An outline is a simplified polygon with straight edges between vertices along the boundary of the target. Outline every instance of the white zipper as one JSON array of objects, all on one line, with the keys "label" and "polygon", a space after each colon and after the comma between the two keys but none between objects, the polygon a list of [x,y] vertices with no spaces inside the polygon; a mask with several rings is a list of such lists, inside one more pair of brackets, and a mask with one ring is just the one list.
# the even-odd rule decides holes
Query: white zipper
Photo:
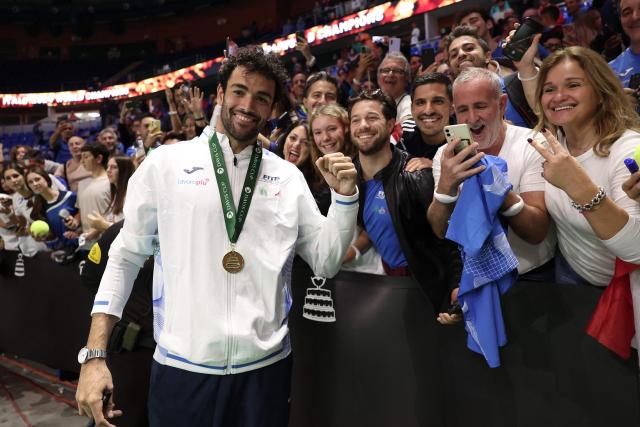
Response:
[{"label": "white zipper", "polygon": [[[227,309],[227,327],[228,331],[226,340],[227,346],[227,356],[225,373],[229,374],[233,372],[233,351],[234,343],[232,326],[233,328],[232,315],[233,291],[235,278],[232,273],[227,272],[226,275]],[[233,171],[229,174],[230,180],[230,185],[232,189],[232,202],[236,207],[235,195],[238,194],[236,187],[237,175],[237,171],[238,167],[234,165],[234,161],[227,167]],[[232,151],[231,154],[235,160],[235,155]],[[225,248],[225,254],[229,248]]]}]

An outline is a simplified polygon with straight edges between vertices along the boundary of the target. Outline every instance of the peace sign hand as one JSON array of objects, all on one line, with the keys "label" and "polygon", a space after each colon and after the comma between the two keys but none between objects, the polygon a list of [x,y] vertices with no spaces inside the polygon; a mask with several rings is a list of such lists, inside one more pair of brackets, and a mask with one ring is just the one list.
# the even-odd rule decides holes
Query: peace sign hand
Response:
[{"label": "peace sign hand", "polygon": [[540,132],[545,138],[548,144],[546,148],[542,143],[528,138],[529,143],[538,151],[545,160],[542,165],[543,169],[542,175],[548,182],[564,191],[573,199],[579,198],[588,183],[592,183],[590,178],[587,173],[576,159],[562,146],[551,132],[544,128]]}]

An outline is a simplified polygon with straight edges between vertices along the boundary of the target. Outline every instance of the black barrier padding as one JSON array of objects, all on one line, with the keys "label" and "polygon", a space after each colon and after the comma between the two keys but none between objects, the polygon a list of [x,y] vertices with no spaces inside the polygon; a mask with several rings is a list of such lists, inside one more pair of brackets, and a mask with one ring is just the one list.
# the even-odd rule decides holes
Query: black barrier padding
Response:
[{"label": "black barrier padding", "polygon": [[306,288],[311,287],[311,270],[297,258],[294,264],[293,291],[294,303],[290,317],[294,363],[290,426],[320,427],[335,426],[388,426],[443,425],[443,395],[441,389],[442,381],[438,358],[439,349],[423,337],[435,335],[437,326],[433,312],[426,297],[410,278],[393,278],[393,286],[389,286],[388,277],[345,272],[339,273],[340,280],[327,280],[325,287],[332,291],[337,321],[333,323],[314,322],[301,317]]},{"label": "black barrier padding", "polygon": [[4,267],[0,280],[0,348],[7,352],[68,371],[78,372],[77,355],[80,348],[86,344],[90,322],[90,315],[94,294],[80,284],[78,264],[60,265],[54,263],[47,253],[39,253],[32,258],[23,257],[25,277],[12,277],[17,256],[17,252],[5,251]]},{"label": "black barrier padding", "polygon": [[[291,416],[292,427],[463,426],[495,427],[572,426],[603,427],[640,425],[640,399],[637,355],[625,362],[586,335],[584,329],[601,293],[600,289],[582,286],[566,286],[547,283],[519,282],[502,299],[509,344],[501,351],[502,367],[490,370],[482,357],[466,348],[466,336],[461,326],[444,327],[437,324],[432,308],[416,283],[410,278],[395,278],[343,272],[325,285],[332,293],[337,323],[313,322],[302,317],[305,290],[311,286],[309,267],[296,260],[293,277],[294,304],[290,318],[294,356]],[[61,266],[51,262],[45,253],[25,261],[25,278],[12,277],[15,255],[6,251],[0,283],[0,348],[7,352],[70,371],[77,370],[76,353],[86,341],[93,295],[80,284],[76,265]],[[148,357],[138,357],[130,367],[132,373],[148,370]],[[126,366],[114,369],[114,381],[126,374]]]},{"label": "black barrier padding", "polygon": [[[640,425],[640,402],[637,355],[625,362],[585,334],[584,330],[601,294],[601,289],[581,286],[564,286],[546,283],[520,282],[502,298],[509,343],[501,350],[502,368],[489,369],[483,357],[466,349],[466,335],[461,325],[445,327],[436,324],[432,308],[413,280],[347,273],[341,273],[325,285],[332,290],[337,322],[332,324],[315,323],[301,317],[305,288],[311,286],[309,268],[296,263],[294,282],[294,306],[290,321],[294,354],[294,371],[291,426],[470,426],[507,427]],[[443,414],[445,422],[438,420]]]}]

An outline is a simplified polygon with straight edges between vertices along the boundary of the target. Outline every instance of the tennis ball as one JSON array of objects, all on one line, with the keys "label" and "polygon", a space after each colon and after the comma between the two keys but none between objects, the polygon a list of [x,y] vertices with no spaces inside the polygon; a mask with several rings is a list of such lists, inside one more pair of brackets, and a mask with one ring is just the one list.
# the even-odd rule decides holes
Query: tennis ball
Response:
[{"label": "tennis ball", "polygon": [[634,152],[634,156],[633,156],[635,161],[640,165],[640,145],[638,146],[637,146]]},{"label": "tennis ball", "polygon": [[31,233],[36,236],[40,237],[44,237],[48,234],[50,229],[49,225],[45,222],[41,220],[36,220],[31,224],[30,229]]}]

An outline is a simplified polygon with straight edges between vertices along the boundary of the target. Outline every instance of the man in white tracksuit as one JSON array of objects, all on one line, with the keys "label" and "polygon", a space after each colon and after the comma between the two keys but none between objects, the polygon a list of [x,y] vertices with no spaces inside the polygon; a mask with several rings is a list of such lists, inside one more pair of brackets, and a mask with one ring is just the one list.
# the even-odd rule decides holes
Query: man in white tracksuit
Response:
[{"label": "man in white tracksuit", "polygon": [[107,341],[112,328],[121,315],[138,270],[148,256],[155,253],[156,266],[153,289],[155,351],[150,382],[149,413],[151,426],[287,426],[291,369],[291,352],[287,323],[291,301],[291,266],[295,252],[302,256],[319,276],[335,276],[354,232],[358,208],[355,169],[349,158],[337,153],[322,157],[317,163],[333,193],[331,207],[326,218],[320,214],[304,178],[295,166],[260,148],[255,139],[269,117],[274,102],[284,94],[284,70],[276,58],[251,49],[240,49],[221,70],[217,98],[222,100],[220,128],[207,127],[195,140],[159,148],[148,157],[130,180],[124,211],[126,223],[110,249],[109,260],[93,305],[91,329],[86,347],[80,351],[81,374],[76,395],[81,413],[94,417],[98,426],[113,426],[107,419],[118,415],[111,401],[102,406],[103,392],[113,390],[111,375],[105,362]]}]

